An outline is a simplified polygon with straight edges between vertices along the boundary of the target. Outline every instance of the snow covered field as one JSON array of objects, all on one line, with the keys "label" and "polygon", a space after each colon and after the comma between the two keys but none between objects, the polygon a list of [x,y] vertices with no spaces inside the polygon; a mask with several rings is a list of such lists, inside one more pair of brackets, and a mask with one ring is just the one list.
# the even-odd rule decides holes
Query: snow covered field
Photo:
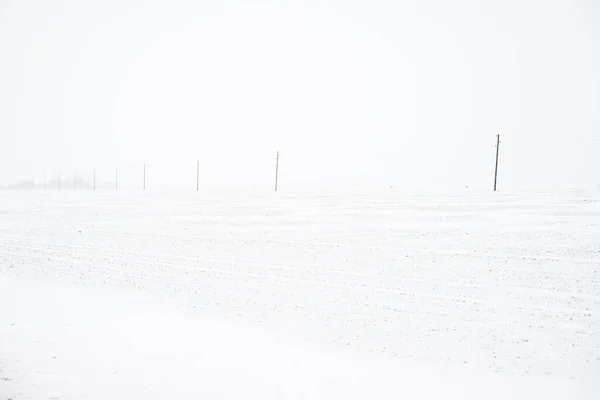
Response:
[{"label": "snow covered field", "polygon": [[232,195],[75,192],[49,193],[0,191],[0,394],[9,399],[202,398],[450,398],[595,399],[600,392],[600,311],[600,192],[555,192],[520,194],[480,194],[468,191],[451,195],[415,195],[396,193],[329,195]]}]

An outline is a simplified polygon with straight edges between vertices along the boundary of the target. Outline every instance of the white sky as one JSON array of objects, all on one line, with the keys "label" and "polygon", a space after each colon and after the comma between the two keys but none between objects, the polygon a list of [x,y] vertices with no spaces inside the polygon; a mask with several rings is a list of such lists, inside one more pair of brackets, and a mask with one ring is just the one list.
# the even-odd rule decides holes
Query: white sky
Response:
[{"label": "white sky", "polygon": [[95,166],[101,179],[113,180],[115,166],[119,166],[122,186],[141,187],[143,162],[148,163],[148,186],[195,187],[196,159],[201,161],[201,187],[272,188],[276,150],[281,150],[281,189],[351,186],[355,188],[492,188],[496,134],[501,133],[500,187],[506,189],[599,187],[600,182],[600,4],[594,0],[506,0],[498,1],[390,0],[260,1],[84,1],[0,0],[0,184],[75,172],[90,178]]}]

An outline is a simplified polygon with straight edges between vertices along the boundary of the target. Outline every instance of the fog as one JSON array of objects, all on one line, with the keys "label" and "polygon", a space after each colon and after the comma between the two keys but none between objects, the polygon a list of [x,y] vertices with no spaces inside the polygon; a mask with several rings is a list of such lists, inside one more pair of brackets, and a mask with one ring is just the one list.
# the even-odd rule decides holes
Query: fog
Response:
[{"label": "fog", "polygon": [[600,187],[600,7],[595,0],[413,1],[199,1],[0,1],[0,184],[78,175],[90,181],[95,167],[99,181],[113,182],[118,167],[121,187],[141,188],[145,163],[149,188],[196,188],[196,162],[200,161],[200,184],[203,189],[216,188],[273,190],[276,151],[281,151],[280,184],[281,190],[319,190],[323,188],[472,189],[491,190],[493,183],[496,133],[501,135],[499,185],[502,190],[584,188]]}]

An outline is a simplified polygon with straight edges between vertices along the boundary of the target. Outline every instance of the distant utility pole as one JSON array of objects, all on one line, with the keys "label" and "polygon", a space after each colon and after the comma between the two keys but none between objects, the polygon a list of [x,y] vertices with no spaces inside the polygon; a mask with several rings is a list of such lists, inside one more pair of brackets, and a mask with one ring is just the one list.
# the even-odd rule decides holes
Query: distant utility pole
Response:
[{"label": "distant utility pole", "polygon": [[496,156],[495,170],[494,187],[494,191],[498,190],[497,189],[498,168],[499,154],[500,138],[500,134],[497,135]]},{"label": "distant utility pole", "polygon": [[197,183],[196,181],[197,185],[196,185],[197,187],[197,191],[199,191],[199,171],[200,167],[199,160],[197,162]]},{"label": "distant utility pole", "polygon": [[276,157],[276,161],[275,186],[275,190],[277,193],[278,189],[278,178],[279,160],[279,151],[277,151]]},{"label": "distant utility pole", "polygon": [[96,170],[94,167],[93,174],[93,189],[95,192],[96,186]]},{"label": "distant utility pole", "polygon": [[144,164],[143,182],[143,189],[145,192],[146,188],[146,164]]}]

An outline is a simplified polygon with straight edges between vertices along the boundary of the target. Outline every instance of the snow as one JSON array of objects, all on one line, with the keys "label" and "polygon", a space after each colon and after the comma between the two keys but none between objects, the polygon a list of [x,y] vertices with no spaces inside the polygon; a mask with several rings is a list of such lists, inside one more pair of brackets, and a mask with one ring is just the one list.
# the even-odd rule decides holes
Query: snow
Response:
[{"label": "snow", "polygon": [[0,399],[200,398],[349,399],[379,398],[460,399],[598,399],[600,368],[600,192],[545,192],[521,194],[490,194],[472,193],[416,195],[403,193],[238,195],[82,192],[47,193],[0,191]]}]

